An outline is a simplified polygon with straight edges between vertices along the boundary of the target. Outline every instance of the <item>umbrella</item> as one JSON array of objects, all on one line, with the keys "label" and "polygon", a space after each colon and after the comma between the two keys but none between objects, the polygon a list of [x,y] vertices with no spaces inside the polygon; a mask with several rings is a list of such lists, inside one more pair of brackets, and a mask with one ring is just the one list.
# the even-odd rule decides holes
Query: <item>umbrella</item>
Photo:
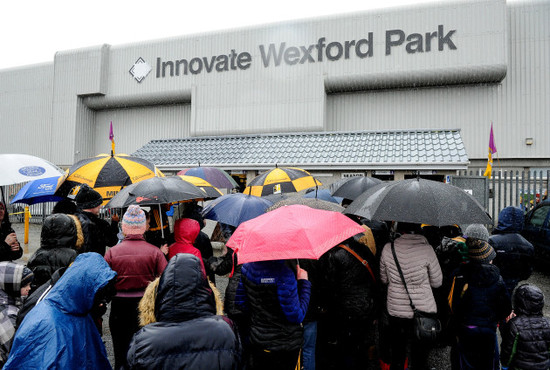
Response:
[{"label": "umbrella", "polygon": [[203,199],[207,197],[206,193],[191,183],[184,181],[178,177],[173,176],[171,177],[153,177],[128,186],[119,191],[106,205],[107,208],[125,208],[132,204],[143,205],[158,205],[188,200]]},{"label": "umbrella", "polygon": [[238,188],[239,186],[237,182],[224,170],[216,167],[205,167],[197,166],[199,167],[187,168],[182,170],[177,173],[177,175],[185,175],[198,177],[203,179],[207,181],[212,185],[218,188],[231,189]]},{"label": "umbrella", "polygon": [[341,197],[340,200],[339,200],[331,195],[331,192],[327,189],[314,189],[316,190],[309,191],[302,197],[307,198],[309,198],[318,199],[334,203],[340,204],[341,200]]},{"label": "umbrella", "polygon": [[60,183],[64,180],[65,176],[56,176],[47,178],[38,179],[28,182],[14,197],[10,203],[24,203],[30,205],[45,202],[55,202],[64,199],[63,197],[54,195],[55,192]]},{"label": "umbrella", "polygon": [[342,182],[338,182],[335,184],[331,185],[330,189],[333,196],[336,196],[352,200],[354,200],[361,194],[372,187],[377,185],[383,182],[383,181],[376,178],[365,176],[359,176],[346,179]]},{"label": "umbrella", "polygon": [[318,186],[323,184],[317,180],[308,172],[300,168],[290,167],[276,167],[257,176],[249,182],[243,193],[259,196],[263,196],[271,194],[294,192],[298,192],[309,188]]},{"label": "umbrella", "polygon": [[491,218],[477,201],[477,200],[460,188],[452,185],[419,178],[379,184],[361,195],[346,208],[345,213],[364,217],[370,220],[405,222],[441,226],[458,224],[460,225],[476,223],[486,224],[492,223]]},{"label": "umbrella", "polygon": [[239,263],[269,260],[279,260],[303,258],[308,259],[317,259],[327,251],[341,242],[354,235],[364,232],[363,228],[343,214],[335,212],[315,209],[302,205],[289,205],[264,214],[243,223],[238,227],[228,241],[227,246],[233,249],[237,255]]},{"label": "umbrella", "polygon": [[269,212],[279,208],[283,206],[287,206],[297,204],[303,205],[307,206],[311,208],[330,211],[337,212],[342,212],[345,208],[336,203],[314,198],[308,198],[296,196],[278,202],[274,204],[266,210]]},{"label": "umbrella", "polygon": [[63,172],[60,168],[46,160],[35,156],[23,154],[0,154],[0,186],[26,182],[37,179],[63,175]]},{"label": "umbrella", "polygon": [[165,176],[150,162],[143,159],[122,154],[116,155],[100,154],[98,156],[82,160],[74,164],[69,168],[67,178],[55,194],[62,196],[68,194],[71,188],[79,184],[85,183],[100,193],[104,200],[104,204],[108,202],[115,194],[123,188],[134,183],[157,176]]},{"label": "umbrella", "polygon": [[176,177],[178,177],[185,181],[186,181],[198,187],[202,190],[207,194],[207,199],[211,199],[218,198],[224,194],[216,187],[215,187],[207,181],[199,177],[184,175],[180,175]]},{"label": "umbrella", "polygon": [[267,208],[273,205],[273,203],[263,198],[240,193],[236,193],[232,194],[228,194],[218,198],[209,203],[203,210],[202,214],[204,218],[217,221],[232,226],[237,227],[243,222],[247,221],[265,213]]}]

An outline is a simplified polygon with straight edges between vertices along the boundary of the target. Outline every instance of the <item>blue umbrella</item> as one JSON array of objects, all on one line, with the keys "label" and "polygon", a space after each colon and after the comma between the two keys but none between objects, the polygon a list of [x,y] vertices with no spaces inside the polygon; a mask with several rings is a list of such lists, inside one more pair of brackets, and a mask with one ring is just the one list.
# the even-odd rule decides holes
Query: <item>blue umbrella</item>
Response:
[{"label": "blue umbrella", "polygon": [[11,203],[24,203],[30,205],[37,203],[50,202],[56,202],[65,198],[54,195],[60,181],[60,179],[64,179],[65,176],[55,176],[46,178],[38,179],[29,182],[16,194]]},{"label": "blue umbrella", "polygon": [[203,217],[207,219],[218,221],[218,222],[237,227],[243,222],[247,221],[265,213],[266,209],[274,203],[263,198],[241,193],[233,193],[231,194],[224,195],[209,203],[204,209],[202,213]]},{"label": "blue umbrella", "polygon": [[331,195],[331,193],[329,189],[320,189],[316,190],[313,190],[306,193],[303,197],[306,198],[315,198],[326,201],[339,204],[341,201]]}]

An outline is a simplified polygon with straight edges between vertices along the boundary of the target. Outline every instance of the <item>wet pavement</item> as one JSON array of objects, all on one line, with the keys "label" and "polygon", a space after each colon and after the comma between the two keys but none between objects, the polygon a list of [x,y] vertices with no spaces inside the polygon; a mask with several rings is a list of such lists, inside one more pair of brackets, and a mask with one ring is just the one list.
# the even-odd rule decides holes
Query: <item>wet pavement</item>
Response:
[{"label": "wet pavement", "polygon": [[[41,224],[30,224],[29,233],[29,244],[23,245],[24,237],[24,225],[21,223],[14,223],[12,225],[24,250],[24,256],[18,261],[25,264],[31,255],[39,248]],[[544,315],[550,318],[550,308],[549,304],[550,296],[550,270],[548,266],[538,266],[536,270],[527,282],[534,284],[542,289],[546,298],[546,304],[544,308]],[[431,351],[429,362],[431,368],[438,370],[450,370],[450,347],[438,348]],[[103,336],[110,362],[114,365],[114,359],[111,338],[108,323],[109,311],[104,315]],[[227,282],[227,277],[217,277],[215,281],[220,292],[223,296]],[[213,227],[211,223],[204,229],[209,235]],[[218,248],[214,248],[215,255],[219,255],[222,251]]]}]

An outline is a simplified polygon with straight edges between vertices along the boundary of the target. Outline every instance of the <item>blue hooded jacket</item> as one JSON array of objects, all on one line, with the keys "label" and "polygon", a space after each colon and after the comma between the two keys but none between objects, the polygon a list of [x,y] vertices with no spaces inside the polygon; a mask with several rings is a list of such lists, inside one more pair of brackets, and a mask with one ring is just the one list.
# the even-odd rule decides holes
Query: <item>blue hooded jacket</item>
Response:
[{"label": "blue hooded jacket", "polygon": [[97,291],[117,275],[108,265],[102,256],[96,253],[85,253],[78,256],[73,264],[69,267],[44,300],[36,305],[27,315],[16,333],[9,357],[4,369],[112,369],[107,357],[105,346],[90,314]]}]

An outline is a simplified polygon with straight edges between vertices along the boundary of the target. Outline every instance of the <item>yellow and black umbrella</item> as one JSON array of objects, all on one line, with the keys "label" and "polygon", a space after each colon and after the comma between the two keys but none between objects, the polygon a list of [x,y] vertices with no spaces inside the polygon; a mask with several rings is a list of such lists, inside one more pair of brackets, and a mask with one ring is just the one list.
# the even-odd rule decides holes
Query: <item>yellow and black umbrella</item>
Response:
[{"label": "yellow and black umbrella", "polygon": [[216,187],[215,187],[207,181],[199,177],[194,176],[182,175],[178,175],[177,177],[181,178],[181,179],[190,183],[198,187],[206,193],[208,197],[205,199],[211,199],[218,198],[224,194]]},{"label": "yellow and black umbrella", "polygon": [[277,167],[277,168],[270,170],[259,175],[250,181],[248,185],[243,192],[245,194],[251,194],[257,196],[264,196],[272,194],[278,194],[283,193],[296,192],[317,186],[322,185],[320,181],[316,180],[310,173],[300,168],[290,167]]},{"label": "yellow and black umbrella", "polygon": [[101,154],[98,156],[82,160],[72,165],[67,172],[67,177],[56,194],[67,195],[72,187],[79,184],[86,184],[100,193],[104,200],[103,204],[105,204],[116,194],[123,188],[134,183],[157,176],[161,177],[165,176],[150,162],[143,159],[122,154],[115,155]]}]

